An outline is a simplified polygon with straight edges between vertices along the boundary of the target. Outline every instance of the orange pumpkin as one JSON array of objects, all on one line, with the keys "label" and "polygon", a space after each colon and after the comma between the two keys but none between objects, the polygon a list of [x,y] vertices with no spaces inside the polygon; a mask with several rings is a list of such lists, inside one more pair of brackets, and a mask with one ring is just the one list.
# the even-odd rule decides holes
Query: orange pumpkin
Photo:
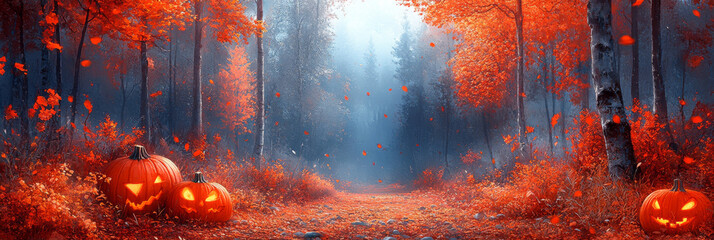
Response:
[{"label": "orange pumpkin", "polygon": [[167,210],[169,214],[183,220],[196,220],[206,222],[220,222],[229,220],[232,216],[233,212],[233,208],[231,198],[227,190],[220,184],[207,182],[201,172],[196,172],[193,181],[187,181],[179,183],[171,192],[168,199]]},{"label": "orange pumpkin", "polygon": [[106,196],[109,202],[119,206],[125,214],[142,214],[154,212],[165,202],[166,196],[173,186],[181,180],[181,175],[177,166],[170,160],[164,157],[156,155],[149,155],[144,147],[140,145],[135,145],[133,155],[117,159],[109,163],[104,173],[107,177],[105,181],[102,181],[100,188]]},{"label": "orange pumpkin", "polygon": [[684,189],[682,181],[675,179],[674,186],[671,190],[665,189],[661,189],[653,192],[645,199],[640,209],[640,222],[643,229],[647,232],[651,232],[658,231],[664,233],[682,233],[691,231],[695,229],[700,225],[709,221],[712,216],[713,210],[711,201],[703,194],[696,191]]}]

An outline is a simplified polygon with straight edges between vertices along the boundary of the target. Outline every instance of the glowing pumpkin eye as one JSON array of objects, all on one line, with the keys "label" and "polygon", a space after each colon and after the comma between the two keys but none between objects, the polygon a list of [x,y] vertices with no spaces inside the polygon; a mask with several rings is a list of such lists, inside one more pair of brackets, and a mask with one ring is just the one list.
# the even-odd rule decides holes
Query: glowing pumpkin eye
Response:
[{"label": "glowing pumpkin eye", "polygon": [[163,181],[160,176],[157,176],[154,182],[156,184],[164,182]]},{"label": "glowing pumpkin eye", "polygon": [[682,210],[689,210],[695,207],[696,205],[695,201],[694,200],[690,200],[689,202],[684,205],[681,209]]},{"label": "glowing pumpkin eye", "polygon": [[660,207],[660,206],[657,200],[655,200],[654,204],[653,202],[653,207],[654,209],[658,209],[659,211]]},{"label": "glowing pumpkin eye", "polygon": [[182,191],[182,197],[187,200],[192,201],[194,201],[194,196],[191,191],[190,189],[186,188],[185,187]]},{"label": "glowing pumpkin eye", "polygon": [[211,191],[209,194],[209,195],[205,200],[205,202],[212,202],[217,200],[217,193],[215,191]]},{"label": "glowing pumpkin eye", "polygon": [[124,185],[136,196],[138,196],[141,191],[143,184],[140,183],[136,184],[132,184],[128,183]]}]

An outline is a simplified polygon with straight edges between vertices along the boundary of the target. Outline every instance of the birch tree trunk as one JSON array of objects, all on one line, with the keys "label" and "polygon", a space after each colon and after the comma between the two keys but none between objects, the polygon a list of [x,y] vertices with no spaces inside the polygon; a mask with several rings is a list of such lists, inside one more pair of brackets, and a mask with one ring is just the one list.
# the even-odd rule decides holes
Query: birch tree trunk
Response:
[{"label": "birch tree trunk", "polygon": [[147,142],[151,142],[151,137],[150,120],[148,98],[149,98],[148,83],[148,64],[147,49],[147,45],[146,41],[141,41],[140,46],[140,54],[141,76],[141,82],[140,105],[140,128],[145,130],[144,138]]},{"label": "birch tree trunk", "polygon": [[[265,128],[264,121],[264,99],[264,57],[262,35],[262,33],[257,36],[257,63],[256,86],[256,105],[257,109],[256,113],[255,132],[254,161],[254,165],[259,171],[262,157],[264,142],[264,132]],[[261,22],[263,21],[263,0],[257,0],[257,20]]]},{"label": "birch tree trunk", "polygon": [[615,56],[613,50],[614,43],[612,33],[611,0],[590,0],[588,4],[588,21],[591,31],[591,47],[592,73],[598,110],[605,140],[608,160],[608,169],[611,176],[615,179],[627,178],[632,179],[635,171],[635,163],[633,147],[630,132],[630,128],[624,108],[620,86],[615,69]]},{"label": "birch tree trunk", "polygon": [[193,98],[192,132],[195,137],[199,138],[203,135],[202,122],[202,97],[201,66],[202,57],[201,59],[202,37],[202,20],[201,22],[202,5],[201,1],[197,0],[194,7],[196,16],[194,23],[195,29],[194,36],[195,44],[194,42],[193,75],[194,82],[193,93]]}]

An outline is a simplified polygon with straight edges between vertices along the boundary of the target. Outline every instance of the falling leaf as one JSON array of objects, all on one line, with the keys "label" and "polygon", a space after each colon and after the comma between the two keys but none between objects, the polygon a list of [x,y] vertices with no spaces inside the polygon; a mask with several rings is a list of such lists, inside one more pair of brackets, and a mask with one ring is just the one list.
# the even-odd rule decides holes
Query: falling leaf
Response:
[{"label": "falling leaf", "polygon": [[275,123],[275,126],[278,126],[279,124],[279,122],[277,120]]},{"label": "falling leaf", "polygon": [[637,6],[641,5],[644,1],[645,0],[636,0],[636,2],[631,5],[633,6]]},{"label": "falling leaf", "polygon": [[579,190],[578,190],[574,192],[573,196],[576,197],[582,197],[582,192]]},{"label": "falling leaf", "polygon": [[276,97],[278,97],[278,98],[282,95],[278,92],[275,93]]},{"label": "falling leaf", "polygon": [[388,115],[386,114],[384,114],[384,118],[388,118]]},{"label": "falling leaf", "polygon": [[344,98],[347,102],[349,100],[348,96],[344,96]]},{"label": "falling leaf", "polygon": [[687,164],[692,164],[694,161],[694,159],[690,157],[685,156],[683,159],[683,161]]},{"label": "falling leaf", "polygon": [[67,98],[68,102],[72,103],[74,101],[74,97],[72,96],[68,96]]},{"label": "falling leaf", "polygon": [[408,92],[408,90],[407,86],[402,86],[401,88],[404,92]]},{"label": "falling leaf", "polygon": [[209,79],[209,83],[213,85],[214,83],[215,82],[211,79]]},{"label": "falling leaf", "polygon": [[6,120],[10,120],[13,119],[18,118],[18,116],[17,112],[13,109],[11,103],[5,110],[5,118]]},{"label": "falling leaf", "polygon": [[26,75],[27,75],[27,70],[23,67],[26,65],[19,63],[15,63],[14,65],[16,69],[20,70],[22,72]]},{"label": "falling leaf", "polygon": [[631,45],[635,43],[635,39],[628,35],[624,35],[619,39],[618,43],[621,45]]},{"label": "falling leaf", "polygon": [[621,123],[621,119],[619,115],[614,115],[612,120],[614,121],[612,122],[619,124]]},{"label": "falling leaf", "polygon": [[528,126],[526,126],[526,134],[531,133],[534,131],[534,127]]},{"label": "falling leaf", "polygon": [[523,92],[520,94],[522,98],[523,96],[525,99],[526,96],[525,92]]},{"label": "falling leaf", "polygon": [[372,162],[372,165],[375,166],[377,164],[374,162]]},{"label": "falling leaf", "polygon": [[445,110],[444,106],[441,106],[441,111],[444,112],[445,112]]},{"label": "falling leaf", "polygon": [[304,135],[309,135],[309,132],[308,131],[304,131]]},{"label": "falling leaf", "polygon": [[380,179],[377,181],[380,183],[384,182]]},{"label": "falling leaf", "polygon": [[158,90],[160,91],[158,91],[154,93],[150,94],[151,99],[152,98],[162,95],[162,91]]},{"label": "falling leaf", "polygon": [[558,113],[554,115],[553,115],[551,119],[551,126],[553,127],[557,124],[559,119],[561,115],[562,114]]},{"label": "falling leaf", "polygon": [[173,140],[176,144],[177,143],[179,142],[179,138],[177,136],[173,136]]},{"label": "falling leaf", "polygon": [[435,47],[435,43],[431,42],[430,45],[431,47]]},{"label": "falling leaf", "polygon": [[495,166],[496,161],[495,163],[495,158],[492,158],[492,164],[494,164]]},{"label": "falling leaf", "polygon": [[392,91],[392,88],[389,88],[388,91]]},{"label": "falling leaf", "polygon": [[367,154],[365,150],[364,149],[362,153],[364,157],[365,156],[367,155]]},{"label": "falling leaf", "polygon": [[382,145],[378,143],[377,146],[377,147],[381,149],[382,147]]},{"label": "falling leaf", "polygon": [[338,183],[341,181],[338,179],[335,180],[337,184]]},{"label": "falling leaf", "polygon": [[419,147],[420,145],[421,144],[416,144],[416,147]]},{"label": "falling leaf", "polygon": [[95,45],[98,45],[102,40],[102,38],[100,37],[92,37],[91,39],[90,37],[90,42]]},{"label": "falling leaf", "polygon": [[430,120],[428,121],[433,121],[433,117],[428,119]]},{"label": "falling leaf", "polygon": [[550,221],[552,224],[556,224],[560,222],[560,217],[556,215],[557,216],[553,216]]},{"label": "falling leaf", "polygon": [[699,116],[692,116],[691,119],[692,122],[696,124],[703,122],[703,119]]},{"label": "falling leaf", "polygon": [[91,113],[93,109],[93,107],[89,99],[86,99],[83,104],[84,104],[85,107],[88,111],[88,113]]},{"label": "falling leaf", "polygon": [[184,146],[185,151],[189,151],[189,143],[186,143]]},{"label": "falling leaf", "polygon": [[89,60],[84,60],[80,62],[81,66],[85,67],[89,67],[91,65],[91,61]]},{"label": "falling leaf", "polygon": [[686,105],[686,101],[683,99],[679,99],[679,104],[683,106]]},{"label": "falling leaf", "polygon": [[62,50],[62,46],[56,43],[52,42],[47,42],[46,44],[46,48],[51,51],[55,50],[59,50],[60,53]]},{"label": "falling leaf", "polygon": [[193,157],[196,157],[200,155],[201,153],[202,155],[202,151],[201,150],[197,150],[192,153]]},{"label": "falling leaf", "polygon": [[695,9],[695,10],[692,11],[694,16],[699,17],[700,17],[700,12],[699,11]]},{"label": "falling leaf", "polygon": [[370,96],[370,92],[366,92],[366,95],[369,96]]},{"label": "falling leaf", "polygon": [[329,157],[331,155],[327,154],[324,154],[325,157]]}]

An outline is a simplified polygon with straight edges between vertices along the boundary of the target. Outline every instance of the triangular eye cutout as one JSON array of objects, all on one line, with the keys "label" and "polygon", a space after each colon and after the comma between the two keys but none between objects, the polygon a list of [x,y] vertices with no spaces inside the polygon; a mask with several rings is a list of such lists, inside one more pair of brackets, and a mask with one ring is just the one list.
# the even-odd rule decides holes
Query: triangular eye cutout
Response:
[{"label": "triangular eye cutout", "polygon": [[657,210],[661,209],[659,204],[657,200],[655,200],[655,201],[652,206],[653,206],[654,209],[659,209]]},{"label": "triangular eye cutout", "polygon": [[183,198],[189,201],[194,201],[194,196],[189,188],[186,187],[185,189],[184,187],[181,194]]},{"label": "triangular eye cutout", "polygon": [[154,182],[156,184],[164,182],[163,181],[160,176],[157,176]]},{"label": "triangular eye cutout", "polygon": [[691,200],[685,204],[681,209],[682,210],[689,210],[695,207],[696,205],[696,204],[695,200]]},{"label": "triangular eye cutout", "polygon": [[205,200],[205,202],[212,202],[217,200],[217,194],[215,190],[210,192],[208,197]]},{"label": "triangular eye cutout", "polygon": [[138,196],[141,191],[143,185],[142,183],[134,184],[128,183],[124,185],[136,196]]}]

